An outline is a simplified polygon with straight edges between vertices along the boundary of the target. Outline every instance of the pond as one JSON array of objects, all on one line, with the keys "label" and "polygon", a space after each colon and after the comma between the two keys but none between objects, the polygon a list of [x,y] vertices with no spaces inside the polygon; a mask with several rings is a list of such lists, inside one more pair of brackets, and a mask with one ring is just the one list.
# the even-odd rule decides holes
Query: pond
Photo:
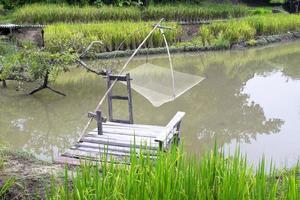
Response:
[{"label": "pond", "polygon": [[[156,108],[142,96],[133,91],[134,123],[157,124],[165,125],[178,110],[186,112],[182,127],[182,134],[184,138],[185,150],[191,155],[201,156],[205,151],[213,147],[216,140],[221,145],[233,152],[238,143],[242,153],[247,153],[248,160],[255,163],[264,155],[267,159],[271,159],[279,165],[295,165],[300,156],[300,46],[300,42],[284,43],[264,48],[234,51],[182,54],[173,55],[174,68],[178,71],[205,77],[206,79],[175,100]],[[21,91],[16,91],[16,83],[8,82],[8,89],[0,89],[0,141],[5,143],[12,149],[18,149],[33,153],[39,158],[45,160],[50,160],[70,146],[78,139],[83,128],[87,122],[87,112],[93,111],[106,89],[106,83],[104,79],[76,68],[60,77],[53,87],[66,93],[66,97],[59,96],[48,91],[44,91],[33,96],[24,95],[34,86],[30,85],[23,85]],[[162,66],[168,66],[168,56],[162,56],[152,56],[148,58],[138,57],[132,64],[132,68],[147,61]],[[119,116],[124,116],[127,112],[125,104],[115,103],[114,112]],[[125,91],[123,85],[119,85],[114,89],[120,92]],[[102,107],[106,114],[106,104]]]}]

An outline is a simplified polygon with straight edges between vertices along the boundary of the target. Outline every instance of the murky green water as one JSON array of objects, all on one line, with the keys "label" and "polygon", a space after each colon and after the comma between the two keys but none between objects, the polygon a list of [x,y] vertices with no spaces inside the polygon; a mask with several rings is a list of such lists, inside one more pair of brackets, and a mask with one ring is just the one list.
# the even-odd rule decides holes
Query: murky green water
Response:
[{"label": "murky green water", "polygon": [[[205,80],[177,99],[158,108],[153,107],[145,98],[134,92],[134,118],[136,123],[157,124],[166,124],[177,111],[185,111],[186,115],[182,127],[186,150],[192,154],[200,155],[206,150],[212,147],[216,139],[221,144],[232,150],[238,142],[242,152],[246,152],[250,160],[256,162],[264,154],[266,158],[271,158],[279,164],[294,165],[300,156],[300,42],[294,42],[261,49],[254,49],[242,51],[187,54],[181,55],[174,55],[174,67],[179,71],[206,77]],[[0,141],[5,141],[12,149],[22,149],[33,153],[40,158],[49,159],[56,156],[76,140],[87,121],[87,112],[93,110],[106,89],[106,82],[102,79],[79,69],[75,69],[60,78],[53,87],[66,93],[68,97],[61,97],[47,91],[31,96],[23,95],[33,86],[25,85],[28,90],[16,92],[14,83],[9,83],[9,89],[0,89]],[[149,62],[162,66],[167,66],[168,60],[167,56],[150,57]],[[115,104],[115,113],[121,116],[126,114],[126,106],[119,104]],[[147,58],[139,58],[131,67],[144,63]],[[118,86],[115,90],[122,91],[124,86]]]}]

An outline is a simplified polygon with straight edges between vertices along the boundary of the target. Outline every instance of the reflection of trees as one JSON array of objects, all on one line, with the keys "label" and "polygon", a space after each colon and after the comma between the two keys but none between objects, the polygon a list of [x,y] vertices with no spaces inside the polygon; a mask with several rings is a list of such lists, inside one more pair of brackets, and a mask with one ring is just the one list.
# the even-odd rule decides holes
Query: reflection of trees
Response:
[{"label": "reflection of trees", "polygon": [[[58,88],[68,92],[68,97],[63,97],[52,95],[46,91],[34,96],[28,96],[15,92],[11,82],[9,85],[10,89],[6,90],[1,90],[0,107],[1,116],[0,119],[0,138],[8,143],[13,147],[23,147],[27,150],[41,156],[46,155],[51,155],[52,149],[60,149],[66,145],[70,145],[70,141],[76,140],[82,128],[87,121],[86,114],[88,110],[93,110],[105,87],[100,78],[88,75],[83,75],[80,70],[80,75],[85,77],[75,81],[66,81],[62,84],[57,85]],[[74,76],[78,75],[77,70],[70,74],[65,74],[66,78],[71,78],[67,75]]]}]

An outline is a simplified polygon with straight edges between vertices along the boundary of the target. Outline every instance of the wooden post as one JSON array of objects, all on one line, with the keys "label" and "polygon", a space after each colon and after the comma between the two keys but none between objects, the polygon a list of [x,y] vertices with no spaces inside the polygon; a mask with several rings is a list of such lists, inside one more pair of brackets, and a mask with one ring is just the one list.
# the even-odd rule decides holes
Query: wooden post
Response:
[{"label": "wooden post", "polygon": [[97,125],[98,135],[103,135],[102,122],[102,116],[101,111],[97,110],[99,111],[96,111],[96,117]]},{"label": "wooden post", "polygon": [[132,101],[131,86],[130,74],[128,72],[126,75],[127,86],[128,100],[129,121],[130,124],[133,124],[133,116]]},{"label": "wooden post", "polygon": [[177,139],[176,143],[177,147],[180,143],[181,141],[181,132],[180,128],[181,124],[181,120],[177,125],[176,127],[177,135],[176,141]]},{"label": "wooden post", "polygon": [[[109,121],[112,121],[113,120],[112,107],[112,91],[111,89],[108,93],[107,97],[108,96],[107,100],[108,98],[108,111],[109,117],[108,115]],[[111,71],[108,71],[107,74],[107,88],[109,89],[111,86],[111,80],[110,75],[111,77]]]}]

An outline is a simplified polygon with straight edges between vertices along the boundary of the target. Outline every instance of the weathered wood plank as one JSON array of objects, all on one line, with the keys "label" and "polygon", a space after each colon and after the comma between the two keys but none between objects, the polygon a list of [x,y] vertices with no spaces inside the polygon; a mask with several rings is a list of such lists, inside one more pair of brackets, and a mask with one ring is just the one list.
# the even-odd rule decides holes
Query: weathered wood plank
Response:
[{"label": "weathered wood plank", "polygon": [[[128,153],[132,152],[134,151],[138,153],[142,152],[144,154],[156,155],[157,154],[157,150],[149,149],[145,148],[139,148],[138,146],[134,148],[135,147],[125,147],[115,146],[111,146],[100,144],[91,143],[85,142],[81,142],[76,144],[75,145],[76,148],[81,147],[92,148],[97,150],[100,149],[110,150],[123,152]],[[74,149],[74,147],[71,147],[71,149]]]},{"label": "weathered wood plank", "polygon": [[184,112],[177,112],[176,114],[168,124],[166,127],[166,130],[160,134],[156,137],[155,141],[160,142],[165,142],[169,135],[170,134],[174,134],[174,129],[176,129],[178,124],[181,122],[185,114]]},{"label": "weathered wood plank", "polygon": [[54,163],[57,164],[65,164],[79,166],[81,163],[79,159],[75,158],[68,157],[64,156],[59,156],[59,157],[55,159]]},{"label": "weathered wood plank", "polygon": [[129,140],[121,138],[112,138],[98,137],[90,136],[92,137],[86,136],[80,139],[81,142],[88,142],[92,143],[101,144],[112,146],[131,147],[141,146],[139,147],[142,148],[147,148],[154,149],[158,148],[158,143],[153,140],[152,141],[138,140]]},{"label": "weathered wood plank", "polygon": [[[101,144],[111,146],[127,147],[132,148],[137,146],[139,145],[135,145],[128,143],[120,142],[116,141],[102,140],[103,141],[97,140],[96,140],[88,138],[84,138],[80,141],[83,142],[98,144]],[[155,150],[159,149],[159,146],[157,145],[152,145],[150,146],[140,145],[139,148],[144,149],[148,149]]]},{"label": "weathered wood plank", "polygon": [[123,127],[136,129],[139,128],[146,129],[144,128],[154,130],[158,129],[165,128],[164,126],[148,125],[138,124],[123,124],[111,122],[108,121],[104,123],[103,126],[112,126]]},{"label": "weathered wood plank", "polygon": [[[134,135],[138,137],[142,137],[155,138],[160,134],[164,131],[163,130],[159,132],[152,132],[148,130],[143,131],[141,130],[134,130],[118,128],[109,128],[105,127],[104,129],[103,127],[103,134],[105,135],[106,133],[119,135],[130,136],[134,136]],[[90,133],[94,133],[94,134],[98,132],[97,130],[94,130]]]},{"label": "weathered wood plank", "polygon": [[98,138],[110,140],[124,141],[126,143],[138,144],[138,145],[146,143],[149,144],[156,144],[155,138],[145,137],[133,135],[122,135],[107,133],[106,133],[102,135],[90,134],[86,134],[84,137],[84,138],[87,137],[98,139]]},{"label": "weathered wood plank", "polygon": [[128,96],[112,95],[111,98],[111,99],[120,100],[128,100],[129,99]]},{"label": "weathered wood plank", "polygon": [[[113,158],[122,159],[122,158],[129,159],[132,154],[129,152],[122,152],[110,150],[99,149],[84,147],[78,147],[76,148],[72,148],[66,151],[64,155],[66,154],[68,155],[72,155],[76,157],[85,156],[89,158],[97,159],[100,160],[103,158],[107,159],[113,157]],[[152,159],[156,158],[156,155],[150,155],[148,156]],[[136,156],[138,157],[141,155],[137,152],[136,151]],[[147,156],[147,154],[143,154],[143,156]]]}]

